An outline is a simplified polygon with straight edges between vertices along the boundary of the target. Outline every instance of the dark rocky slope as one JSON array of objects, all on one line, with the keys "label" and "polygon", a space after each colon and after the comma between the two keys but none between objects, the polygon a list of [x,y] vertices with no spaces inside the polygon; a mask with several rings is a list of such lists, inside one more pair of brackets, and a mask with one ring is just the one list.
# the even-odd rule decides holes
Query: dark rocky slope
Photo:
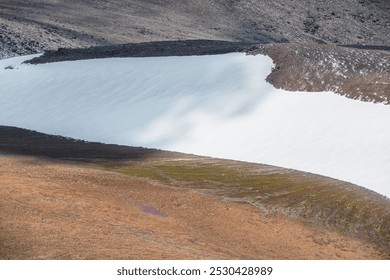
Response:
[{"label": "dark rocky slope", "polygon": [[212,55],[217,54],[224,54],[234,52],[244,52],[257,49],[257,46],[249,43],[209,40],[181,40],[177,41],[159,41],[139,43],[132,43],[117,45],[99,46],[95,46],[87,48],[71,49],[73,48],[61,48],[57,50],[51,50],[47,51],[41,56],[36,57],[30,60],[25,63],[36,64],[49,63],[53,62],[78,60],[87,59],[118,57],[147,57],[170,56]]}]

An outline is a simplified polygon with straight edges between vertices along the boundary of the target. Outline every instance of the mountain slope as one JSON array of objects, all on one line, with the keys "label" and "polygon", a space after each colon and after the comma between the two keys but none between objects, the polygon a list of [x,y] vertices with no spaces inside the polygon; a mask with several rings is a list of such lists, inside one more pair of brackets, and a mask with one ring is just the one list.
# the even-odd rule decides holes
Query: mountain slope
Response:
[{"label": "mountain slope", "polygon": [[354,48],[329,45],[301,44],[274,44],[276,45],[265,46],[260,50],[255,50],[250,53],[261,53],[270,56],[275,64],[271,74],[267,77],[267,81],[277,88],[293,91],[306,91],[310,92],[327,91],[331,91],[349,98],[369,102],[390,104],[390,54],[389,49]]},{"label": "mountain slope", "polygon": [[[276,66],[268,81],[278,88],[289,90],[318,91],[330,90],[351,98],[389,104],[390,80],[390,67],[389,52],[379,50],[388,50],[390,45],[390,2],[386,0],[360,0],[314,1],[293,0],[257,1],[253,0],[227,1],[216,0],[212,1],[155,1],[151,0],[133,1],[84,1],[42,0],[18,1],[4,0],[0,2],[0,58],[34,53],[61,48],[75,48],[150,41],[197,39],[239,41],[246,44],[250,43],[267,44],[266,50],[262,52],[272,57]],[[375,47],[357,51],[338,48],[337,44],[358,46],[371,45]],[[287,41],[290,44],[273,44]],[[154,56],[160,52],[156,49]]]},{"label": "mountain slope", "polygon": [[390,45],[390,36],[388,31],[390,26],[390,3],[386,0],[368,0],[306,1],[300,0],[286,1],[282,0],[268,1],[249,0],[233,1],[212,0],[202,1],[195,0],[183,1],[170,0],[164,1],[146,0],[82,1],[78,0],[66,1],[40,0],[42,1],[1,0],[0,5],[0,24],[2,31],[0,42],[3,56],[32,53],[46,49],[61,47],[73,47],[175,39],[217,39],[263,43],[276,42],[314,42],[350,44]]}]

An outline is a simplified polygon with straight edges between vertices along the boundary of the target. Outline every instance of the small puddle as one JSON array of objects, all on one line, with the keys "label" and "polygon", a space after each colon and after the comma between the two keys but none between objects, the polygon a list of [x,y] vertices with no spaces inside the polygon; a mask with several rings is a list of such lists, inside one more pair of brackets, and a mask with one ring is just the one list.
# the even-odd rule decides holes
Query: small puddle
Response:
[{"label": "small puddle", "polygon": [[139,206],[140,209],[141,210],[145,213],[151,214],[157,216],[163,217],[167,217],[168,216],[167,214],[160,211],[151,206],[147,205],[143,205]]}]

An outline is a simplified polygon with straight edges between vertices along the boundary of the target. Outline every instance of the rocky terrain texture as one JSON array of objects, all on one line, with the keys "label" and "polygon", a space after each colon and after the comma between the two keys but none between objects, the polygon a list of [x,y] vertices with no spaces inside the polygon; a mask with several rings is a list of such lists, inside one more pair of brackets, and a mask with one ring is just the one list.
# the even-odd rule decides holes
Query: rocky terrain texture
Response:
[{"label": "rocky terrain texture", "polygon": [[234,52],[244,52],[253,49],[257,49],[256,45],[240,42],[235,42],[211,40],[180,40],[178,41],[161,41],[138,43],[132,43],[116,45],[102,46],[96,46],[85,48],[79,48],[75,49],[69,48],[61,48],[57,50],[51,50],[47,51],[42,55],[27,61],[24,63],[37,64],[66,61],[70,61],[86,59],[91,59],[117,57],[146,57],[169,56],[180,56],[203,55],[224,54]]},{"label": "rocky terrain texture", "polygon": [[273,1],[243,0],[238,1],[212,0],[201,1],[197,0],[182,1],[170,0],[163,1],[149,0],[123,0],[97,1],[31,0],[27,1],[17,0],[1,0],[0,5],[0,41],[1,57],[13,56],[62,47],[79,47],[153,41],[193,39],[204,39],[266,43],[278,42],[351,44],[390,45],[390,35],[388,31],[390,27],[390,3],[386,0],[338,0],[334,1],[302,0],[277,0]]},{"label": "rocky terrain texture", "polygon": [[311,92],[326,91],[331,91],[350,98],[364,101],[377,103],[390,104],[390,53],[389,48],[362,48],[328,45],[299,44],[276,44],[263,46],[258,50],[251,51],[252,54],[260,53],[268,55],[272,58],[275,65],[271,74],[267,77],[267,81],[278,88],[294,91],[307,91]]},{"label": "rocky terrain texture", "polygon": [[387,259],[389,255],[390,201],[378,194],[348,183],[307,173],[264,165],[216,159],[163,151],[87,142],[11,127],[0,127],[0,213],[0,259],[38,259],[106,259],[215,258],[234,259]]}]

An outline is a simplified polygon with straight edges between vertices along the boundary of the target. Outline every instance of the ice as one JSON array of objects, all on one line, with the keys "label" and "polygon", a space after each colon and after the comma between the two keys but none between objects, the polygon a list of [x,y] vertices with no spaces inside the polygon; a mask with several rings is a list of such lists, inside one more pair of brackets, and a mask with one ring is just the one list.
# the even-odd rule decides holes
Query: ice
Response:
[{"label": "ice", "polygon": [[[271,59],[265,56],[251,56],[236,53],[209,56],[137,58],[112,58],[34,65],[19,65],[25,58],[13,58],[0,61],[0,124],[19,127],[86,140],[164,149],[209,156],[270,164],[319,174],[355,183],[390,197],[390,106],[348,99],[329,92],[319,93],[288,92],[274,88],[264,80],[273,66]],[[15,69],[3,69],[11,64]]]}]

